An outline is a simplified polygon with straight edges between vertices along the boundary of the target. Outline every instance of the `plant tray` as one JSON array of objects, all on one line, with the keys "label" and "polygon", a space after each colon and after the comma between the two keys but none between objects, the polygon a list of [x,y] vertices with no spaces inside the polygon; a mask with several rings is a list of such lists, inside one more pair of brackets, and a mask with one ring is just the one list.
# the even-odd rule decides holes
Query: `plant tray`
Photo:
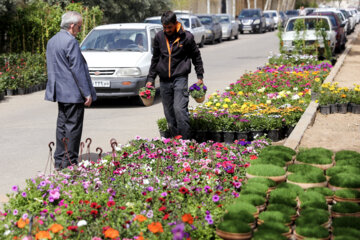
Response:
[{"label": "plant tray", "polygon": [[294,182],[287,180],[288,183],[294,184],[299,186],[304,189],[306,189],[314,187],[325,187],[327,186],[327,182],[325,181],[326,182],[314,183],[300,183]]},{"label": "plant tray", "polygon": [[306,163],[295,160],[294,163],[297,164],[305,164],[313,166],[319,168],[323,170],[326,170],[334,166],[334,161],[330,164],[314,164]]},{"label": "plant tray", "polygon": [[326,201],[329,205],[330,204],[333,202],[334,198],[333,196],[325,196]]},{"label": "plant tray", "polygon": [[334,198],[335,201],[340,202],[351,202],[360,203],[360,199],[359,198],[355,199],[346,198],[342,198],[335,195]]},{"label": "plant tray", "polygon": [[360,188],[350,188],[340,187],[334,186],[329,183],[328,186],[330,189],[334,191],[339,190],[350,189],[360,191]]},{"label": "plant tray", "polygon": [[246,177],[249,179],[250,178],[261,177],[270,179],[278,183],[280,182],[284,182],[286,179],[286,174],[282,176],[257,176],[246,173]]},{"label": "plant tray", "polygon": [[216,233],[220,238],[227,240],[244,240],[251,239],[252,235],[252,233],[251,232],[247,233],[235,233],[225,232],[218,229],[217,228]]}]

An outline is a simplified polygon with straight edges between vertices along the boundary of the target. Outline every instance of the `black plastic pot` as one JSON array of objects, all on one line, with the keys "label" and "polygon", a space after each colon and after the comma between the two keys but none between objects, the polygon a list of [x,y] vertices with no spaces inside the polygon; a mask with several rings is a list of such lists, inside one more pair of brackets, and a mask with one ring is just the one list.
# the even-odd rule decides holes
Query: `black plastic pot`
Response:
[{"label": "black plastic pot", "polygon": [[159,130],[160,135],[161,137],[170,138],[171,136],[170,131],[169,130],[163,131]]},{"label": "black plastic pot", "polygon": [[7,89],[6,92],[8,96],[13,96],[14,94],[14,90],[12,89]]},{"label": "black plastic pot", "polygon": [[360,105],[358,104],[351,103],[351,112],[355,114],[360,114]]},{"label": "black plastic pot", "polygon": [[338,113],[338,109],[337,104],[330,104],[330,112],[331,114],[336,113]]},{"label": "black plastic pot", "polygon": [[346,103],[342,103],[340,104],[341,103],[337,104],[338,109],[338,113],[345,114],[347,113],[348,108],[348,104]]},{"label": "black plastic pot", "polygon": [[25,93],[25,89],[23,88],[18,88],[18,94],[20,95],[24,95]]},{"label": "black plastic pot", "polygon": [[286,126],[284,129],[284,131],[285,137],[289,137],[295,127],[296,126]]},{"label": "black plastic pot", "polygon": [[0,91],[0,101],[3,100],[5,95],[4,92]]},{"label": "black plastic pot", "polygon": [[207,141],[207,131],[200,131],[202,130],[198,131],[197,132],[195,139],[197,142],[203,142]]},{"label": "black plastic pot", "polygon": [[331,113],[330,106],[331,105],[320,105],[320,112],[321,114],[325,114],[326,115]]},{"label": "black plastic pot", "polygon": [[242,132],[236,132],[236,134],[235,139],[240,140],[240,139],[249,140],[249,133],[248,131],[244,131]]},{"label": "black plastic pot", "polygon": [[250,133],[250,139],[251,141],[257,138],[264,136],[264,134],[265,134],[263,130],[252,130]]},{"label": "black plastic pot", "polygon": [[227,143],[233,143],[233,142],[235,138],[235,132],[224,132],[223,135],[224,133],[223,137],[224,135],[224,142]]},{"label": "black plastic pot", "polygon": [[281,140],[281,138],[280,129],[271,129],[273,130],[268,130],[268,131],[267,135],[269,139],[275,142]]},{"label": "black plastic pot", "polygon": [[215,142],[223,142],[223,132],[215,131],[214,132],[212,131],[210,132],[208,132],[208,140],[211,140]]}]

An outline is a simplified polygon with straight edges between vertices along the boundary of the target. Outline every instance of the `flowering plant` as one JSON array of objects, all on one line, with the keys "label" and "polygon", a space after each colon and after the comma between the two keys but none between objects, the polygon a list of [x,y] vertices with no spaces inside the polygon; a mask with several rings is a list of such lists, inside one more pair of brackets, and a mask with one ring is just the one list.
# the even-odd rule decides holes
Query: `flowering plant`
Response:
[{"label": "flowering plant", "polygon": [[139,96],[143,98],[149,99],[155,96],[156,92],[155,88],[152,86],[146,86],[139,89]]},{"label": "flowering plant", "polygon": [[191,85],[189,89],[189,92],[191,96],[195,99],[197,98],[201,98],[205,96],[207,89],[208,88],[204,85],[203,84],[199,85],[196,83],[192,85]]}]

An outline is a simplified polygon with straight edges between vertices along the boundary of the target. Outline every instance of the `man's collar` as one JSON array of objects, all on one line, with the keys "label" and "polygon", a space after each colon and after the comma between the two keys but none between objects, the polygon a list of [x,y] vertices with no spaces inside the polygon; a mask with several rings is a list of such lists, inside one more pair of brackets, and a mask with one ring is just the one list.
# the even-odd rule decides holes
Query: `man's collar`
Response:
[{"label": "man's collar", "polygon": [[60,32],[65,32],[72,37],[75,38],[70,32],[64,29],[60,29]]}]

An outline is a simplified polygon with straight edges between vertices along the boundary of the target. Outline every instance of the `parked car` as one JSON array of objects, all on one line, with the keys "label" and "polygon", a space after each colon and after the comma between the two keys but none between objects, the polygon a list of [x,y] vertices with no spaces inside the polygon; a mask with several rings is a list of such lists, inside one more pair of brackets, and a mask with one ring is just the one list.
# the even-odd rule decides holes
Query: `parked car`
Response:
[{"label": "parked car", "polygon": [[336,51],[340,52],[343,49],[345,49],[345,45],[347,40],[345,30],[344,31],[345,24],[341,22],[341,21],[337,14],[334,12],[328,11],[330,12],[316,12],[316,11],[309,15],[310,16],[325,16],[329,18],[332,26],[332,29],[337,32],[336,39]]},{"label": "parked car", "polygon": [[348,28],[350,28],[350,31],[354,31],[352,29],[356,28],[355,27],[355,19],[351,17],[348,19],[345,17],[343,13],[339,9],[333,8],[319,8],[314,11],[314,13],[319,12],[332,12],[336,13],[336,14],[339,18],[341,22],[341,23],[345,24],[344,28],[345,32],[345,35],[347,35]]},{"label": "parked car", "polygon": [[278,24],[281,24],[281,19],[279,14],[278,11],[274,10],[267,10],[263,12],[266,13],[270,14],[271,17],[273,17],[275,25],[275,28],[278,28]]},{"label": "parked car", "polygon": [[357,18],[350,10],[346,10],[347,12],[350,16],[349,20],[351,31],[352,32],[354,31],[357,19]]},{"label": "parked car", "polygon": [[305,8],[306,14],[307,15],[309,15],[317,9],[315,8]]},{"label": "parked car", "polygon": [[[144,20],[144,23],[149,23],[158,24],[162,25],[161,20],[161,16],[152,16],[154,17],[149,17]],[[177,21],[181,23],[182,25],[183,26],[184,26],[184,22],[179,18],[177,18]]]},{"label": "parked car", "polygon": [[222,40],[222,28],[219,21],[218,17],[214,15],[206,14],[200,14],[196,16],[200,19],[201,24],[205,26],[206,32],[205,43],[209,43],[214,44],[216,40],[217,41],[220,43]]},{"label": "parked car", "polygon": [[[112,24],[95,27],[86,37],[83,41],[80,46],[83,55],[87,62],[93,85],[99,98],[106,97],[121,97],[138,96],[138,92],[140,88],[145,86],[146,80],[151,62],[152,54],[152,46],[156,33],[162,30],[162,26],[157,24],[139,23],[128,23],[126,24]],[[155,86],[159,86],[158,78],[155,83]]]},{"label": "parked car", "polygon": [[229,14],[217,14],[218,18],[219,16],[219,21],[221,25],[222,29],[222,35],[223,39],[231,40],[232,36],[233,37],[236,39],[238,39],[239,29],[238,31],[239,27],[238,21],[237,21]]},{"label": "parked car", "polygon": [[184,29],[190,32],[194,35],[194,37],[196,44],[198,44],[200,48],[204,46],[206,36],[206,32],[205,28],[200,21],[200,20],[197,16],[189,14],[177,14],[177,18],[182,20],[183,22]]},{"label": "parked car", "polygon": [[288,10],[284,13],[288,16],[288,18],[299,16],[299,11],[297,10]]},{"label": "parked car", "polygon": [[351,16],[345,9],[339,9],[343,14],[347,20],[347,23],[345,27],[344,28],[347,34],[350,34],[352,31],[350,24],[350,20]]},{"label": "parked car", "polygon": [[239,31],[241,34],[245,31],[256,33],[264,33],[266,30],[266,22],[265,18],[261,9],[243,9],[239,15],[238,18],[240,22],[239,27]]},{"label": "parked car", "polygon": [[275,23],[274,19],[271,15],[271,13],[264,13],[264,14],[266,21],[266,27],[267,31],[274,31],[275,29]]},{"label": "parked car", "polygon": [[[297,36],[296,32],[294,28],[295,24],[295,21],[299,19],[303,19],[306,27],[305,36],[305,45],[311,45],[318,41],[319,43],[319,52],[324,53],[325,46],[322,38],[316,34],[316,23],[320,21],[324,21],[326,27],[326,31],[327,35],[326,40],[330,42],[330,47],[333,54],[335,52],[336,42],[336,31],[333,30],[332,25],[329,18],[325,16],[300,16],[298,17],[294,17],[289,20],[286,26],[282,35],[283,45],[283,49],[290,52],[295,49],[294,41],[297,40]],[[303,32],[298,35],[303,36]]]},{"label": "parked car", "polygon": [[284,28],[289,18],[285,13],[286,12],[280,11],[279,14],[281,19],[282,27]]}]

